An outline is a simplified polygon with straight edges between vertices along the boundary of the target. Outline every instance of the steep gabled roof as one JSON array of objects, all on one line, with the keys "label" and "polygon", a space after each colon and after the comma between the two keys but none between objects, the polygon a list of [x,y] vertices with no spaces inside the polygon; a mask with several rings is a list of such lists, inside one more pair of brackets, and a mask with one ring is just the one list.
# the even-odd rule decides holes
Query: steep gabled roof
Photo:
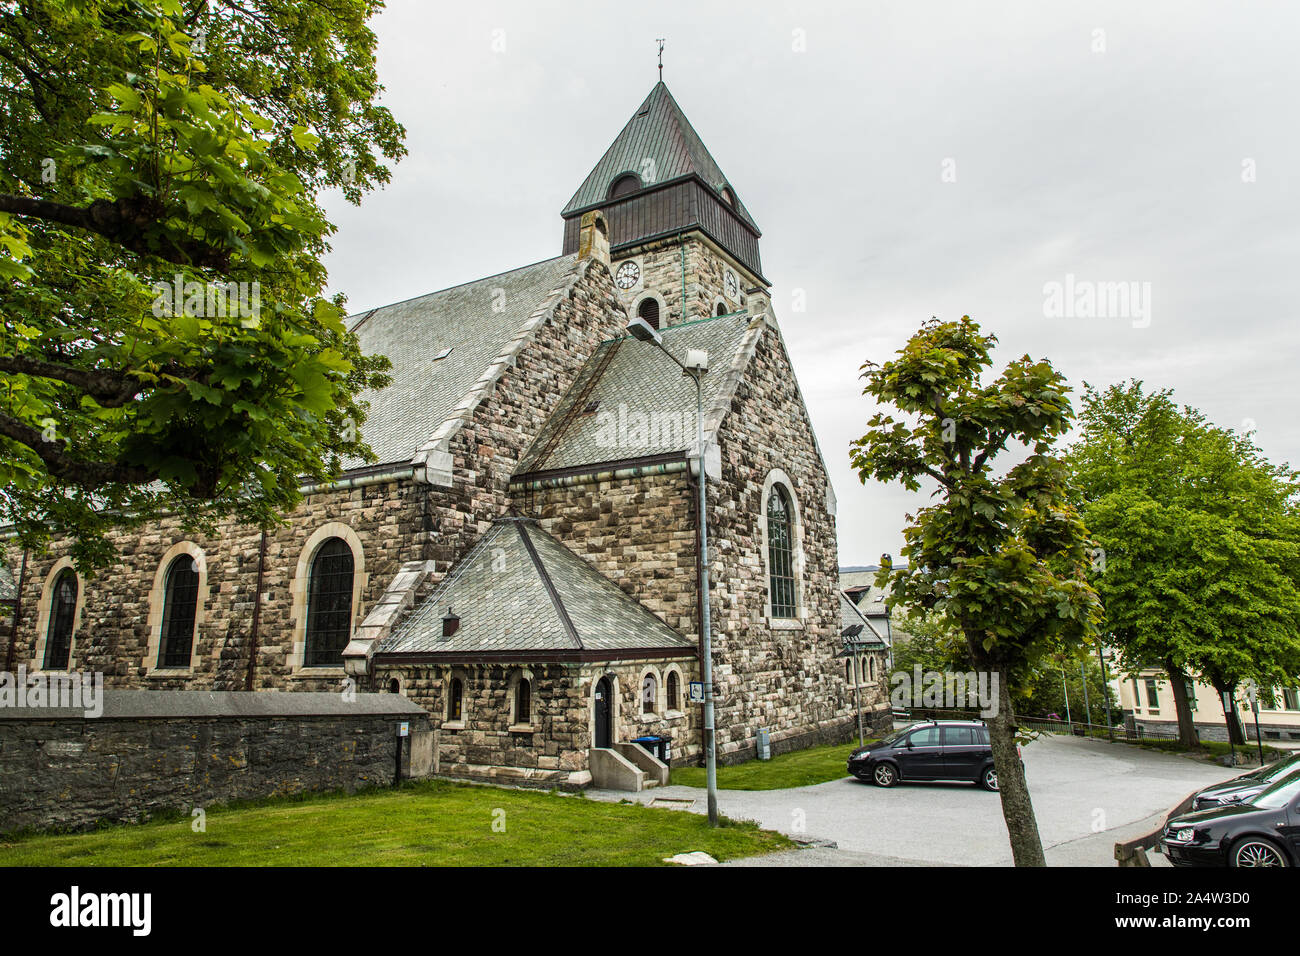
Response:
[{"label": "steep gabled roof", "polygon": [[[534,473],[687,452],[696,440],[696,396],[694,383],[655,345],[624,336],[599,345],[516,468],[516,477]],[[706,441],[718,427],[764,323],[744,312],[670,326],[660,331],[666,349],[683,358],[691,348],[707,350],[711,371],[704,377],[705,427]]]},{"label": "steep gabled roof", "polygon": [[[735,191],[663,82],[659,81],[579,188],[561,213],[566,217],[581,209],[603,203],[607,199],[610,186],[622,173],[636,173],[646,186],[647,171],[656,184],[695,174],[720,194],[724,185],[730,186],[733,196]],[[737,195],[734,208],[743,220],[757,233],[758,227]]]},{"label": "steep gabled roof", "polygon": [[[503,518],[468,552],[423,603],[377,648],[377,655],[440,654],[450,659],[488,654],[528,652],[536,660],[641,651],[680,651],[684,656],[694,653],[696,647],[528,518]],[[452,636],[444,638],[442,618],[449,608],[459,617],[459,627]]]},{"label": "steep gabled roof", "polygon": [[[357,333],[363,353],[386,355],[392,363],[391,384],[381,391],[364,393],[361,398],[370,403],[369,416],[360,431],[378,457],[378,465],[410,462],[436,429],[456,412],[457,408],[525,325],[530,316],[575,267],[577,255],[559,257],[352,316],[347,325]],[[365,463],[353,459],[343,463],[345,470],[360,467]]]},{"label": "steep gabled roof", "polygon": [[839,593],[841,617],[842,636],[853,636],[856,643],[886,646],[886,642],[867,617],[842,589]]}]

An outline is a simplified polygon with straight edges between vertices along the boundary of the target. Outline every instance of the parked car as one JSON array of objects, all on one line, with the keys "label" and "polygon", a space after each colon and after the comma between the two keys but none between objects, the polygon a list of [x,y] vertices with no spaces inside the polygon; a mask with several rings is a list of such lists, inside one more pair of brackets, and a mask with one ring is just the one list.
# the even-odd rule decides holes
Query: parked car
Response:
[{"label": "parked car", "polygon": [[1166,821],[1161,840],[1165,855],[1174,866],[1288,867],[1300,865],[1300,774],[1273,783],[1247,801],[1229,803],[1183,814]]},{"label": "parked car", "polygon": [[943,780],[971,781],[991,791],[999,788],[986,726],[980,721],[928,721],[909,726],[875,744],[853,751],[848,760],[848,772],[861,780],[869,780],[882,787],[891,787],[900,781]]},{"label": "parked car", "polygon": [[1291,756],[1264,766],[1254,771],[1201,790],[1194,796],[1193,809],[1197,810],[1239,802],[1247,802],[1273,783],[1300,775],[1300,753]]}]

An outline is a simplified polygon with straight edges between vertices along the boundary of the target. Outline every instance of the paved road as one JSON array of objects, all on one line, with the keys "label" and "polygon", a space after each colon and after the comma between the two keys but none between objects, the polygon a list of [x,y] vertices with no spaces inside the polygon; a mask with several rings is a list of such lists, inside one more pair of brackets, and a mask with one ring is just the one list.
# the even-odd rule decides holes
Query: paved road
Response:
[{"label": "paved road", "polygon": [[[719,791],[720,812],[734,819],[747,819],[802,839],[815,838],[836,842],[840,853],[822,847],[767,858],[775,865],[1012,865],[999,796],[967,784],[923,783],[884,789],[848,777],[817,786],[775,791]],[[1194,790],[1233,776],[1231,769],[1117,743],[1051,736],[1038,739],[1024,748],[1024,759],[1034,805],[1049,864],[1114,866],[1113,844],[1149,831],[1162,821],[1167,810]],[[671,786],[634,794],[610,791],[588,791],[594,799],[635,799],[643,803],[682,801],[677,807],[705,812],[704,790]],[[1153,856],[1153,865],[1164,865],[1163,859]]]}]

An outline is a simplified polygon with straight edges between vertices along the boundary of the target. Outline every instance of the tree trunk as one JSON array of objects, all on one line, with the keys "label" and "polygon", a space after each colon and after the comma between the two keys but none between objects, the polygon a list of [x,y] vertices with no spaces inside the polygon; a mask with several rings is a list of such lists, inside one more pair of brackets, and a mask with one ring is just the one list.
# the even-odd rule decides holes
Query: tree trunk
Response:
[{"label": "tree trunk", "polygon": [[1046,866],[1046,861],[1026,780],[1015,740],[1016,720],[1012,707],[1008,676],[1004,670],[999,669],[992,671],[998,681],[998,715],[988,719],[990,742],[998,780],[1002,809],[1016,866]]},{"label": "tree trunk", "polygon": [[[1230,742],[1236,745],[1245,746],[1245,736],[1234,705],[1233,707],[1223,708],[1227,730]],[[1209,677],[1220,699],[1221,706],[1224,693],[1232,693],[1235,700],[1235,683],[1230,683],[1220,675],[1211,673]]]},{"label": "tree trunk", "polygon": [[1171,660],[1165,660],[1165,669],[1170,680],[1177,716],[1180,744],[1189,749],[1196,749],[1199,745],[1194,723],[1194,718],[1189,703],[1186,688],[1187,675]]}]

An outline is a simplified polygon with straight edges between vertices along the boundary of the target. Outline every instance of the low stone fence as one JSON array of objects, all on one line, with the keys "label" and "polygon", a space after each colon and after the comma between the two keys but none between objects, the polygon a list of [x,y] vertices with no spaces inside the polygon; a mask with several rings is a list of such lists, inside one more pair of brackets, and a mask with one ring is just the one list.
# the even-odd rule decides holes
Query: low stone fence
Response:
[{"label": "low stone fence", "polygon": [[138,822],[160,811],[187,811],[236,800],[314,791],[347,790],[393,783],[401,722],[409,724],[411,746],[405,746],[403,777],[428,773],[428,713],[401,695],[279,692],[230,692],[103,690],[103,714],[92,718],[73,708],[0,707],[0,833],[29,829],[82,829],[103,822]]}]

